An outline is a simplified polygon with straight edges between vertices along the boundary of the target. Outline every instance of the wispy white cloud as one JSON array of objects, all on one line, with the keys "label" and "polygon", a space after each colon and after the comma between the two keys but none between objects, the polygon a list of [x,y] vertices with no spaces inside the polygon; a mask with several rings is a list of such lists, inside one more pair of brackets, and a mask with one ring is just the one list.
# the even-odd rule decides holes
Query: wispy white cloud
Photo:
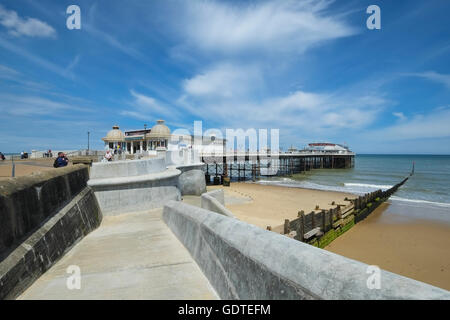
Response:
[{"label": "wispy white cloud", "polygon": [[381,129],[380,129],[370,131],[363,137],[370,138],[376,137],[377,140],[384,141],[396,141],[407,140],[450,137],[450,108],[437,108],[425,114],[417,114],[412,117],[394,125]]},{"label": "wispy white cloud", "polygon": [[406,120],[407,118],[404,114],[403,112],[393,112],[392,114],[400,120]]},{"label": "wispy white cloud", "polygon": [[56,38],[56,32],[54,28],[47,24],[47,23],[35,18],[23,18],[18,15],[16,11],[5,9],[0,3],[0,24],[7,28],[9,34],[18,37],[22,36],[37,37]]},{"label": "wispy white cloud", "polygon": [[403,75],[410,76],[423,78],[425,79],[439,83],[445,86],[449,89],[450,89],[450,74],[443,74],[433,71],[426,71],[428,72],[414,73],[407,73]]},{"label": "wispy white cloud", "polygon": [[74,112],[80,112],[87,113],[93,111],[87,107],[81,107],[76,104],[71,104],[67,99],[63,102],[39,96],[27,96],[3,93],[5,94],[0,94],[0,113],[3,115],[7,115],[16,117],[23,116],[53,116],[59,118],[70,117]]},{"label": "wispy white cloud", "polygon": [[161,102],[154,98],[137,92],[131,89],[130,93],[132,97],[132,101],[127,104],[131,107],[129,109],[123,110],[120,113],[121,115],[141,120],[146,120],[158,118],[162,117],[167,119],[171,119],[175,118],[179,115],[177,111],[174,107],[169,107],[165,105]]},{"label": "wispy white cloud", "polygon": [[183,87],[186,93],[193,96],[219,98],[217,97],[234,98],[247,94],[262,83],[262,77],[258,69],[253,66],[240,66],[229,63],[221,63],[183,82]]},{"label": "wispy white cloud", "polygon": [[64,68],[61,67],[30,52],[23,48],[19,47],[12,43],[0,37],[0,47],[1,47],[23,57],[32,62],[46,69],[63,77],[68,78],[73,78],[73,75]]},{"label": "wispy white cloud", "polygon": [[298,90],[289,94],[278,96],[268,95],[259,99],[255,92],[262,91],[261,83],[254,80],[261,78],[258,72],[249,72],[244,68],[229,66],[225,68],[220,67],[210,69],[184,81],[184,94],[176,102],[188,112],[204,119],[216,121],[228,126],[232,126],[245,124],[252,127],[274,127],[288,129],[296,128],[302,131],[312,131],[316,133],[327,130],[356,129],[369,125],[376,120],[377,116],[390,101],[386,100],[382,95],[376,93],[364,94],[356,91],[348,92],[310,92],[303,90]]},{"label": "wispy white cloud", "polygon": [[232,53],[238,53],[250,50],[263,50],[267,52],[292,52],[301,53],[316,45],[328,40],[354,35],[357,31],[335,16],[323,14],[331,1],[288,1],[263,1],[244,4],[231,2],[227,3],[215,1],[198,1],[186,3],[183,7],[182,17],[179,26],[180,31],[189,43],[201,49]]},{"label": "wispy white cloud", "polygon": [[67,73],[68,72],[71,72],[78,64],[80,60],[81,56],[79,54],[74,57],[74,58],[69,64],[66,68]]},{"label": "wispy white cloud", "polygon": [[89,33],[96,38],[127,55],[135,59],[143,61],[145,58],[140,52],[129,45],[125,44],[121,42],[115,37],[109,33],[103,31],[90,24],[87,23],[83,24],[83,29]]},{"label": "wispy white cloud", "polygon": [[37,82],[29,80],[29,77],[14,69],[4,65],[0,65],[0,81],[4,83],[11,83],[15,85],[19,85],[22,90],[32,89],[33,90],[40,90],[48,88],[48,84],[42,82]]},{"label": "wispy white cloud", "polygon": [[2,65],[0,65],[0,78],[9,79],[14,79],[20,76],[20,72],[12,68]]}]

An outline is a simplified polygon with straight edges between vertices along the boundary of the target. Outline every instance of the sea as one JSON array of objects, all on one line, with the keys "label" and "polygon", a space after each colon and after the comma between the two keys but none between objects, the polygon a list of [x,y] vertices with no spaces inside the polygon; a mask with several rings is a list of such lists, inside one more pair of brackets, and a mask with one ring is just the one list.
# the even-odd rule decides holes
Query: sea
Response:
[{"label": "sea", "polygon": [[411,172],[414,164],[414,173],[410,178],[389,200],[389,213],[398,214],[411,218],[428,219],[435,221],[450,223],[450,155],[355,155],[355,168],[345,169],[314,169],[305,173],[296,174],[290,177],[263,177],[256,183],[284,186],[353,193],[353,194],[360,195],[380,189],[385,190],[399,182]]}]

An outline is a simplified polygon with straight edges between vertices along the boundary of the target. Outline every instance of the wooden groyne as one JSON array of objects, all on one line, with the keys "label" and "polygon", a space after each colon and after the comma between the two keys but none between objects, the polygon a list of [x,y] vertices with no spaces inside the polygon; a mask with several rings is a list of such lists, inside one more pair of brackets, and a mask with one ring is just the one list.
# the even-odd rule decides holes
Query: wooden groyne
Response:
[{"label": "wooden groyne", "polygon": [[[346,198],[347,204],[332,204],[337,206],[328,210],[315,210],[307,214],[302,210],[298,212],[298,218],[291,221],[286,219],[284,224],[282,233],[297,240],[322,248],[326,246],[339,236],[364,219],[393,194],[406,182],[413,173],[413,170],[410,175],[386,191],[378,190],[353,199]],[[266,229],[270,230],[272,229],[269,225]]]}]

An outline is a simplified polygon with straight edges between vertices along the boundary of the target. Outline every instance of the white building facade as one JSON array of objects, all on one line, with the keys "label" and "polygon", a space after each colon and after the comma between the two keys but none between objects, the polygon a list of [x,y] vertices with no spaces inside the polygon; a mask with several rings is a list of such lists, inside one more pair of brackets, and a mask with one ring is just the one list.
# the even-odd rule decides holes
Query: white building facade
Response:
[{"label": "white building facade", "polygon": [[151,129],[135,130],[122,132],[116,124],[102,140],[104,141],[104,148],[115,154],[119,153],[149,155],[156,155],[158,151],[176,151],[186,149],[191,150],[199,156],[221,156],[225,154],[225,139],[216,138],[215,136],[205,136],[201,137],[185,134],[171,134],[170,130],[165,124],[165,120],[157,120],[157,122]]}]

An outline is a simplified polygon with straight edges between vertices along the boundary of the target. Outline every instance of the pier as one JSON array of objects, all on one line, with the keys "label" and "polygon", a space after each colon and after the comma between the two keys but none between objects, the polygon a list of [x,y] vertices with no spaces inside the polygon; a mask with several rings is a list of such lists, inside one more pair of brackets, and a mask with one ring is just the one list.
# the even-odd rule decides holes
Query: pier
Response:
[{"label": "pier", "polygon": [[263,176],[288,176],[294,174],[303,173],[315,169],[346,169],[354,167],[355,159],[354,161],[355,153],[351,152],[308,152],[286,153],[253,153],[247,152],[245,153],[235,152],[220,156],[205,154],[201,154],[201,161],[206,163],[205,172],[205,178],[207,183],[218,184],[223,184],[223,179],[227,177],[234,181],[255,180]]}]

